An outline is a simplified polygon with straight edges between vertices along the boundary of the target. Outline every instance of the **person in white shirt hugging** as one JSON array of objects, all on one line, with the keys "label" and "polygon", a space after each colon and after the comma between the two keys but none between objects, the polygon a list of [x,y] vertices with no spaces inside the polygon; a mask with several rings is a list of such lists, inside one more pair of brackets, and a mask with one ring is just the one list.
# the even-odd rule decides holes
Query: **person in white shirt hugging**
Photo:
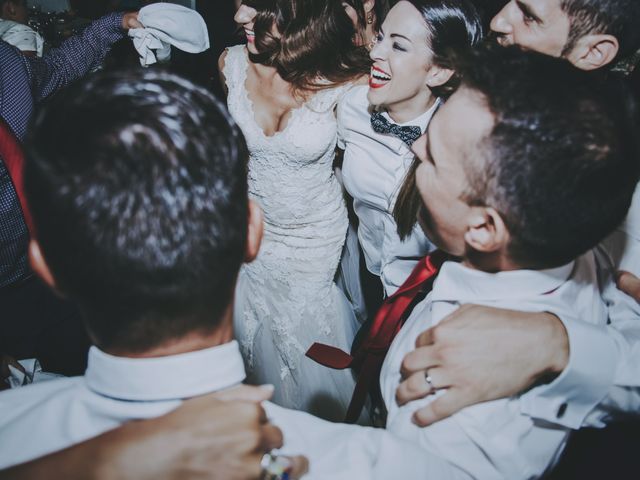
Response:
[{"label": "person in white shirt hugging", "polygon": [[[381,372],[381,391],[388,409],[387,429],[449,460],[473,478],[514,480],[539,477],[552,465],[561,452],[571,429],[557,424],[538,422],[520,412],[524,401],[518,395],[469,407],[424,429],[411,422],[415,411],[446,392],[446,388],[427,398],[399,406],[395,401],[402,360],[423,330],[434,325],[462,304],[470,303],[535,312],[549,312],[562,316],[570,313],[593,325],[606,325],[607,313],[600,296],[600,279],[595,264],[602,259],[591,249],[625,218],[638,178],[638,147],[631,113],[632,97],[627,92],[599,84],[566,62],[534,53],[524,53],[515,47],[480,50],[471,66],[462,69],[462,87],[437,111],[427,133],[412,145],[421,162],[415,177],[423,203],[419,216],[421,226],[438,247],[461,258],[461,262],[445,262],[428,296],[415,308],[391,346]],[[424,384],[440,383],[438,366],[429,369]],[[563,398],[548,399],[561,409]]]},{"label": "person in white shirt hugging", "polygon": [[[454,90],[459,80],[452,66],[452,59],[469,49],[481,39],[481,20],[473,5],[467,0],[412,0],[398,2],[389,12],[377,36],[377,40],[370,53],[373,62],[368,85],[357,86],[347,93],[337,106],[339,145],[344,151],[342,170],[344,186],[353,199],[354,210],[358,218],[358,236],[368,271],[372,274],[370,291],[365,291],[365,298],[371,299],[367,308],[369,316],[373,315],[385,296],[393,294],[405,280],[420,258],[434,248],[415,222],[417,204],[413,177],[409,174],[414,157],[410,149],[412,142],[423,133],[442,100]],[[360,286],[357,263],[343,266],[344,278],[350,298],[357,298]],[[394,208],[402,214],[403,220],[400,234],[394,216]]]},{"label": "person in white shirt hugging", "polygon": [[[399,400],[408,401],[428,394],[433,390],[424,383],[424,370],[436,366],[442,369],[434,388],[447,387],[447,393],[416,412],[416,422],[427,426],[469,405],[521,393],[525,399],[522,412],[539,421],[559,423],[570,428],[601,427],[617,419],[640,415],[640,305],[617,290],[611,280],[603,291],[603,298],[610,306],[608,325],[593,325],[571,315],[559,317],[545,313],[528,313],[466,304],[435,327],[424,332],[416,343],[417,349],[407,355],[403,367],[407,377],[398,391]],[[616,78],[609,71],[618,61],[631,57],[640,47],[640,2],[633,0],[510,0],[491,22],[492,33],[501,45],[515,45],[569,61],[576,67],[609,82]],[[626,218],[602,244],[609,261],[599,266],[605,276],[612,270],[622,270],[630,273],[619,278],[620,286],[634,295],[634,278],[640,275],[640,187],[634,197]],[[555,373],[555,380],[550,383],[548,373]],[[493,344],[493,349],[485,350],[485,344]],[[565,400],[558,405],[559,395]],[[461,334],[473,329],[473,334]]]},{"label": "person in white shirt hugging", "polygon": [[[36,115],[27,143],[25,185],[37,238],[31,240],[30,251],[34,269],[47,284],[78,303],[93,342],[85,376],[53,380],[0,393],[0,470],[25,462],[97,436],[130,420],[157,417],[178,407],[185,399],[238,386],[245,378],[244,363],[232,333],[233,295],[240,264],[256,256],[262,235],[262,214],[257,204],[248,201],[247,189],[247,148],[239,128],[211,94],[174,74],[137,69],[123,72],[103,72],[60,92]],[[426,458],[423,451],[383,430],[331,423],[265,402],[263,406],[273,424],[262,429],[282,429],[285,453],[306,455],[310,461],[309,478],[390,478],[396,474],[406,478],[443,478],[440,473],[450,468],[445,460]]]},{"label": "person in white shirt hugging", "polygon": [[28,15],[26,0],[0,0],[0,39],[18,48],[25,55],[42,57],[43,53],[44,42],[40,34],[27,25]]}]

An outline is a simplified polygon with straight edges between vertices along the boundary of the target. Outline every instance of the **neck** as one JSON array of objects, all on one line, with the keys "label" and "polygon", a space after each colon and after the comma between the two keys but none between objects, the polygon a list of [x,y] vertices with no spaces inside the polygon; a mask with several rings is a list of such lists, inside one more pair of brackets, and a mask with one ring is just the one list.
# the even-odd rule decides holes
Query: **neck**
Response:
[{"label": "neck", "polygon": [[522,266],[512,261],[508,256],[501,252],[497,252],[485,253],[469,249],[468,250],[463,257],[462,264],[469,268],[490,273],[494,273],[502,271],[509,271],[522,269]]},{"label": "neck", "polygon": [[395,122],[400,124],[408,122],[426,113],[434,104],[437,98],[430,93],[430,92],[420,98],[414,98],[396,105],[386,107],[386,110],[391,119]]},{"label": "neck", "polygon": [[180,338],[172,339],[162,344],[146,350],[142,352],[132,352],[116,348],[114,349],[105,349],[105,352],[115,356],[134,358],[144,358],[161,357],[180,354],[209,348],[230,342],[233,338],[233,309],[231,303],[223,313],[218,326],[212,332],[202,331],[196,331],[190,332]]}]

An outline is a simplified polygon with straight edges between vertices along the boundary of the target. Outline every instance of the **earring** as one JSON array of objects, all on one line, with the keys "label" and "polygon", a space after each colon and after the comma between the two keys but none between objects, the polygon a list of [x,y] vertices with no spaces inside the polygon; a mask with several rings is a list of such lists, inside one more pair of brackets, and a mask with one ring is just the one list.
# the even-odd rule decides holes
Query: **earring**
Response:
[{"label": "earring", "polygon": [[369,10],[371,11],[367,12],[366,19],[367,24],[371,25],[373,22],[373,20],[374,16],[373,11]]}]

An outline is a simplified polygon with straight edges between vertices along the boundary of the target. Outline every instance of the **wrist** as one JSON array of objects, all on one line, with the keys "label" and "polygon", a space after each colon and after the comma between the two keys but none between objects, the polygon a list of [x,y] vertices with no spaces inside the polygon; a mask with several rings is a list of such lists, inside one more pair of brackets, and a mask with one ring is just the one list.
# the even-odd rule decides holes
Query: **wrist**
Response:
[{"label": "wrist", "polygon": [[542,373],[544,375],[551,375],[556,376],[562,373],[569,363],[569,341],[567,331],[563,324],[558,317],[550,313],[544,313],[544,322],[547,328],[545,334],[542,345],[546,345],[547,351],[547,363],[545,368]]}]

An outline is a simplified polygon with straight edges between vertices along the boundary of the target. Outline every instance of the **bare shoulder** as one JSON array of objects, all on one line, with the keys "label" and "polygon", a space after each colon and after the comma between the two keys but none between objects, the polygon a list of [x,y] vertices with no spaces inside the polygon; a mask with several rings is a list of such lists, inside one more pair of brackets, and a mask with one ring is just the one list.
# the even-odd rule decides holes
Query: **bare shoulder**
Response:
[{"label": "bare shoulder", "polygon": [[228,93],[228,89],[226,83],[226,79],[224,74],[225,62],[228,53],[228,49],[224,49],[219,57],[218,62],[218,66],[219,78],[223,89],[226,95]]},{"label": "bare shoulder", "polygon": [[220,72],[222,72],[225,66],[225,62],[228,54],[228,48],[225,48],[221,54],[218,59],[218,68]]}]

